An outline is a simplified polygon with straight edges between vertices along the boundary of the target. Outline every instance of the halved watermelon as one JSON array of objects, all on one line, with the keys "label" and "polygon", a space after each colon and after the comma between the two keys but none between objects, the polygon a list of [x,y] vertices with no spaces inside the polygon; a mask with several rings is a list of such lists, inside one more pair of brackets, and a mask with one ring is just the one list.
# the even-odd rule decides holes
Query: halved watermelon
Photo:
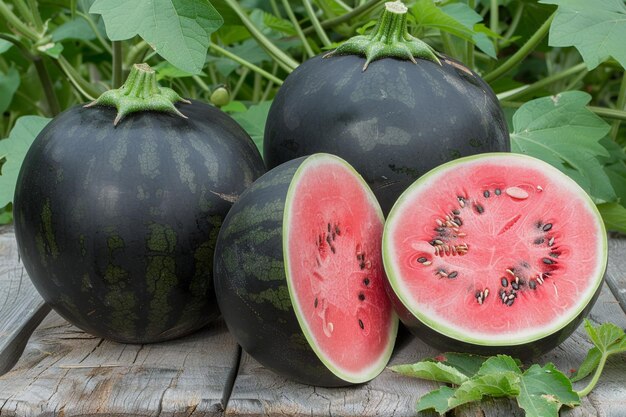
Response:
[{"label": "halved watermelon", "polygon": [[397,331],[398,321],[384,287],[385,279],[381,251],[383,215],[375,197],[361,177],[343,159],[327,154],[318,154],[288,162],[275,168],[257,180],[236,202],[223,223],[216,247],[214,280],[218,302],[228,327],[243,349],[264,365],[283,375],[308,384],[334,386],[368,381],[382,371],[390,358]]},{"label": "halved watermelon", "polygon": [[590,309],[599,294],[607,261],[607,238],[602,220],[593,202],[574,181],[549,164],[529,156],[505,153],[493,153],[462,158],[436,168],[419,179],[400,197],[391,211],[384,232],[383,243],[384,263],[392,296],[401,319],[413,332],[441,350],[459,350],[485,354],[508,353],[526,357],[544,352],[556,346],[573,332]]}]

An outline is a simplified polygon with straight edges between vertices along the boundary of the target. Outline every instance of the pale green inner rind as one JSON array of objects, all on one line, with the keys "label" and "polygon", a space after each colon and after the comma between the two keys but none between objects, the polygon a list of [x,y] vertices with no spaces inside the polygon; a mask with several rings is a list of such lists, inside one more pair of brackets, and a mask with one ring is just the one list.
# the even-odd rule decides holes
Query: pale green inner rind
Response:
[{"label": "pale green inner rind", "polygon": [[[510,346],[519,345],[542,339],[559,331],[573,321],[584,309],[589,303],[598,289],[602,284],[608,258],[608,244],[605,227],[600,214],[596,206],[587,194],[576,182],[554,167],[547,163],[527,155],[510,153],[487,153],[462,158],[449,162],[438,167],[424,175],[411,185],[399,198],[390,211],[383,233],[383,262],[389,282],[394,292],[406,309],[425,325],[437,332],[454,339],[471,344],[486,346]],[[519,163],[530,166],[534,165],[543,170],[551,170],[575,188],[579,188],[581,198],[586,204],[596,220],[599,234],[598,245],[598,252],[601,257],[596,266],[595,281],[571,315],[555,322],[553,326],[544,327],[526,337],[516,337],[509,334],[501,338],[473,337],[448,326],[424,314],[417,305],[412,304],[399,278],[399,272],[395,265],[394,254],[395,250],[392,237],[395,228],[402,217],[402,211],[411,208],[403,206],[406,201],[411,199],[413,193],[433,179],[439,176],[444,175],[446,171],[452,169],[458,164],[473,161],[488,160],[493,157],[513,159],[512,163]]]},{"label": "pale green inner rind", "polygon": [[399,325],[397,314],[392,314],[392,321],[389,331],[389,344],[380,359],[362,372],[358,373],[350,372],[342,369],[322,352],[317,344],[300,305],[291,280],[289,248],[289,226],[291,222],[292,203],[299,180],[305,174],[308,167],[317,165],[330,163],[340,165],[352,172],[363,186],[370,201],[375,210],[380,221],[384,223],[384,216],[376,198],[365,181],[353,167],[341,158],[330,154],[318,153],[306,158],[297,169],[291,182],[287,193],[283,218],[283,249],[285,274],[291,299],[298,322],[309,344],[319,359],[334,375],[347,382],[356,384],[369,381],[378,375],[388,363],[392,353]]}]

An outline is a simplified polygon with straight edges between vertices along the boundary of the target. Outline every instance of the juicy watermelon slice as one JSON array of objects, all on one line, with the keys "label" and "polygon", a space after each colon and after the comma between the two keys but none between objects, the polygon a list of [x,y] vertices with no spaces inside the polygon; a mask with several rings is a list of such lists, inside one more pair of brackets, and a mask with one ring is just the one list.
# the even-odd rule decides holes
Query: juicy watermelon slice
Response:
[{"label": "juicy watermelon slice", "polygon": [[602,220],[593,202],[575,182],[555,168],[537,159],[522,155],[494,153],[462,158],[434,169],[415,182],[397,201],[388,218],[383,237],[384,264],[401,318],[419,335],[427,335],[430,342],[443,349],[459,348],[480,353],[513,351],[522,355],[546,351],[562,341],[576,328],[599,294],[607,261],[607,237]]}]

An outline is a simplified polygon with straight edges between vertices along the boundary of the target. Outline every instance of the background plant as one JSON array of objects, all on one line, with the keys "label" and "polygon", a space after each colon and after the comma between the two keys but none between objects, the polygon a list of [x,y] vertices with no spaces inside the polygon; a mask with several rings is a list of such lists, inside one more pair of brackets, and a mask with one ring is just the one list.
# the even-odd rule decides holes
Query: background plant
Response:
[{"label": "background plant", "polygon": [[[373,27],[384,0],[188,0],[176,2],[169,0],[0,0],[0,137],[7,138],[0,141],[0,223],[11,222],[11,203],[17,172],[28,146],[50,118],[70,106],[91,100],[110,87],[119,87],[132,63],[147,62],[158,71],[160,82],[177,90],[182,96],[215,102],[239,121],[260,147],[267,113],[272,99],[284,79],[299,63]],[[405,0],[410,9],[410,31],[440,51],[457,58],[476,70],[495,90],[508,117],[513,150],[542,158],[574,178],[595,200],[609,229],[626,232],[626,130],[622,123],[626,118],[626,81],[623,76],[626,65],[626,6],[623,0]],[[230,100],[224,101],[224,87],[229,91]]]}]

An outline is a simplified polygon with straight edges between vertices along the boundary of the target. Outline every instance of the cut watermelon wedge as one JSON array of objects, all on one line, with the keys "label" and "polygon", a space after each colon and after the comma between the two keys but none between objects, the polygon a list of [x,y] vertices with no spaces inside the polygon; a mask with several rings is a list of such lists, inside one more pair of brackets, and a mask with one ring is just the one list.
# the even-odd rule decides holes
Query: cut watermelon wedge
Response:
[{"label": "cut watermelon wedge", "polygon": [[381,253],[383,217],[377,200],[362,178],[343,159],[327,154],[317,154],[287,162],[264,175],[242,194],[227,216],[219,234],[215,259],[215,285],[219,305],[230,331],[245,350],[265,366],[287,377],[312,385],[335,386],[368,381],[380,373],[388,362],[395,342],[398,320],[385,290],[385,278]]},{"label": "cut watermelon wedge", "polygon": [[416,334],[429,343],[443,350],[459,350],[485,354],[508,353],[526,357],[545,352],[559,344],[573,332],[590,309],[600,292],[607,260],[607,239],[602,220],[593,202],[575,182],[552,166],[534,158],[517,154],[492,153],[459,159],[436,168],[419,179],[401,196],[391,211],[384,230],[383,255],[391,294],[402,321]]}]

